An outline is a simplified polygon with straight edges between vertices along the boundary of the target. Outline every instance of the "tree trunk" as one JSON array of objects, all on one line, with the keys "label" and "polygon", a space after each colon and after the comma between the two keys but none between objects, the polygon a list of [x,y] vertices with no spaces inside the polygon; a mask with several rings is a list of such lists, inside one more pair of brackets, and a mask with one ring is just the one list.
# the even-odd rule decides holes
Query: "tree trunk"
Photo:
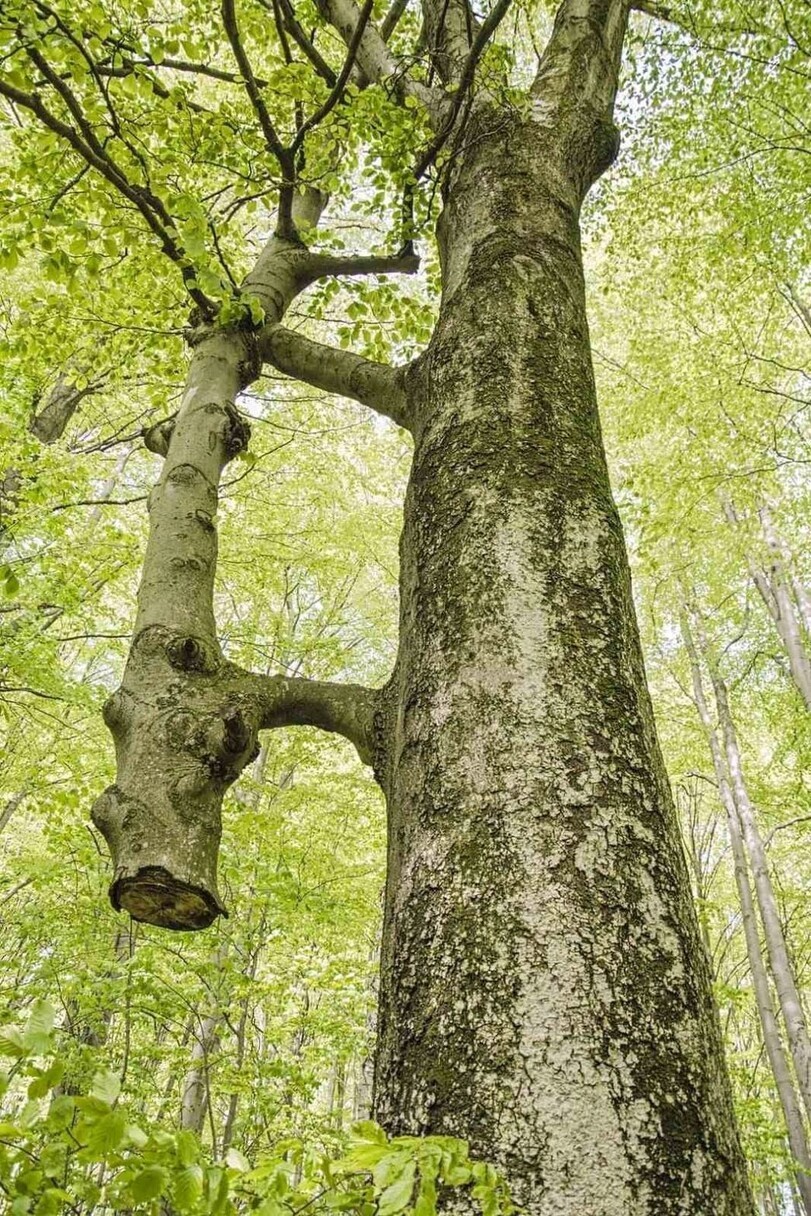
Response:
[{"label": "tree trunk", "polygon": [[193,1042],[190,1067],[185,1076],[181,1100],[180,1124],[183,1129],[191,1130],[199,1135],[202,1131],[208,1109],[210,1059],[218,1044],[218,1031],[223,1017],[218,1009],[201,1018],[196,1018],[197,1026],[193,1033]]},{"label": "tree trunk", "polygon": [[[751,577],[773,622],[787,658],[792,679],[807,709],[811,710],[811,663],[803,634],[803,625],[806,621],[807,596],[802,585],[787,574],[784,549],[767,508],[763,506],[759,512],[763,536],[770,553],[769,570],[763,569],[751,553],[747,552],[747,561]],[[728,521],[736,526],[740,522],[732,504],[726,500],[724,508]]]},{"label": "tree trunk", "polygon": [[695,704],[709,745],[721,801],[726,811],[736,886],[740,902],[747,955],[764,1043],[777,1090],[786,1126],[790,1150],[795,1164],[794,1175],[806,1216],[811,1216],[811,1162],[801,1107],[781,1037],[772,999],[768,976],[760,945],[757,917],[754,906],[739,814],[729,780],[722,747],[713,723],[703,686],[699,658],[686,617],[682,617],[682,635],[690,662]]},{"label": "tree trunk", "polygon": [[[387,796],[390,834],[375,1093],[376,1116],[394,1133],[456,1133],[506,1170],[517,1201],[535,1216],[619,1216],[752,1213],[752,1203],[731,1113],[721,1040],[672,802],[655,735],[638,640],[623,538],[606,471],[592,372],[578,226],[582,195],[616,150],[614,130],[581,78],[564,114],[554,85],[591,35],[575,1],[562,7],[555,53],[542,62],[532,121],[483,103],[473,110],[448,183],[439,230],[443,283],[440,317],[428,351],[406,383],[416,442],[401,545],[401,636],[385,722],[392,738],[380,778]],[[602,5],[604,46],[612,47],[622,5]]]},{"label": "tree trunk", "polygon": [[704,654],[715,695],[729,779],[753,875],[769,961],[788,1038],[799,1089],[807,1115],[811,1118],[811,1043],[800,996],[788,950],[767,860],[766,852],[745,781],[737,736],[730,708],[727,687],[703,630],[702,621],[696,619],[696,627],[699,644]]}]

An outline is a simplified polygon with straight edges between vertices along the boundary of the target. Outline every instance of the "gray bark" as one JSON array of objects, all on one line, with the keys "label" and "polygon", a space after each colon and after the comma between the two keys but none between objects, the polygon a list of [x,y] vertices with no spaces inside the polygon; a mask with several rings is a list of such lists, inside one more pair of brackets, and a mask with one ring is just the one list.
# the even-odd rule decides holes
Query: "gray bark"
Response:
[{"label": "gray bark", "polygon": [[770,554],[770,585],[776,611],[772,613],[777,629],[785,648],[793,678],[807,708],[811,711],[811,658],[808,651],[809,627],[811,616],[808,593],[800,581],[790,573],[790,562],[783,543],[774,525],[768,507],[762,506],[759,512],[762,534]]},{"label": "gray bark", "polygon": [[388,695],[384,735],[391,740],[377,769],[388,800],[390,835],[375,1092],[375,1114],[394,1133],[457,1133],[506,1170],[518,1202],[539,1216],[752,1212],[752,1203],[733,1125],[719,1033],[672,802],[657,745],[641,659],[623,540],[606,473],[591,364],[578,224],[581,199],[617,150],[611,112],[625,13],[622,3],[563,3],[536,82],[532,119],[506,114],[485,100],[474,107],[446,183],[439,233],[443,278],[441,313],[429,349],[407,381],[415,442],[402,542],[400,653]]},{"label": "gray bark", "polygon": [[27,796],[28,790],[24,788],[8,799],[0,812],[0,833],[6,828],[12,817],[21,805]]},{"label": "gray bark", "polygon": [[811,1162],[801,1106],[777,1021],[766,967],[761,949],[758,926],[738,808],[730,781],[723,748],[710,711],[703,685],[699,656],[687,619],[683,616],[681,624],[682,636],[690,662],[694,701],[708,744],[718,785],[719,796],[726,812],[736,886],[740,903],[747,955],[758,1014],[764,1042],[785,1122],[790,1150],[795,1166],[794,1176],[806,1216],[811,1216]]},{"label": "gray bark", "polygon": [[209,1090],[209,1062],[218,1045],[218,1036],[222,1015],[218,1009],[196,1020],[198,1024],[193,1033],[194,1037],[190,1065],[185,1077],[181,1098],[180,1124],[183,1129],[191,1130],[198,1134],[202,1132],[208,1110]]},{"label": "gray bark", "polygon": [[29,424],[29,429],[44,445],[51,445],[61,438],[83,400],[99,391],[104,382],[104,376],[79,388],[69,373],[61,373],[42,408],[33,412]]}]

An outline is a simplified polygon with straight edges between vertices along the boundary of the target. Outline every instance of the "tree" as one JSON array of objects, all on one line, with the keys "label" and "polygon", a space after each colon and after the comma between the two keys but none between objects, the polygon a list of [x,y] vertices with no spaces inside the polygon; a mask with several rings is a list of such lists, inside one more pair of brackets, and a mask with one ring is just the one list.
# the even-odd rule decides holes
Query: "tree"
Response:
[{"label": "tree", "polygon": [[[204,928],[224,911],[215,877],[223,793],[254,757],[259,731],[307,723],[348,737],[385,791],[390,828],[374,1108],[395,1133],[453,1132],[505,1168],[520,1204],[572,1216],[599,1201],[604,1212],[745,1213],[753,1210],[732,1117],[709,979],[645,684],[623,540],[605,466],[591,362],[578,224],[584,198],[618,152],[613,112],[628,12],[627,0],[563,0],[530,87],[518,87],[509,52],[491,40],[508,7],[500,0],[482,21],[463,0],[424,4],[422,31],[405,18],[396,51],[387,44],[403,6],[375,25],[370,1],[324,0],[304,18],[286,1],[242,6],[223,0],[220,22],[201,4],[164,23],[144,4],[114,15],[98,3],[55,8],[37,1],[3,10],[8,55],[0,89],[20,126],[11,133],[26,168],[45,155],[65,184],[55,206],[79,199],[69,248],[53,243],[49,269],[57,278],[76,274],[71,257],[87,255],[88,275],[150,233],[193,304],[187,384],[175,415],[148,429],[144,441],[165,463],[149,499],[150,530],[126,675],[104,712],[116,745],[117,778],[92,809],[114,857],[113,903],[138,919],[173,928]],[[246,452],[250,430],[240,406],[265,366],[357,400],[412,432],[414,448],[401,545],[400,647],[392,676],[381,689],[254,674],[224,656],[214,619],[218,490],[225,465]],[[429,170],[440,186],[438,318],[425,351],[400,367],[326,346],[281,322],[305,290],[346,277],[416,272],[413,241],[430,216]],[[362,198],[362,182],[336,172],[341,152],[355,169],[374,161],[379,207],[396,189],[401,218],[398,255],[346,257],[317,230],[330,196]],[[215,221],[212,202],[227,194],[231,220],[252,192],[274,200],[275,231],[250,260],[254,243],[241,225]],[[139,248],[121,271],[125,284],[154,264]],[[348,48],[338,62],[334,30]]]}]

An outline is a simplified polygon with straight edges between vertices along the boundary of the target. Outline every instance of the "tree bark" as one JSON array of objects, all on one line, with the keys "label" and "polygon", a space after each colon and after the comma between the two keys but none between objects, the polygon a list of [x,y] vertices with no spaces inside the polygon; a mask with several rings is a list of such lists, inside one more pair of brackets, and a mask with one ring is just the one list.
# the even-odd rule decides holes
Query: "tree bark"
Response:
[{"label": "tree bark", "polygon": [[439,320],[428,350],[406,381],[415,445],[401,546],[400,651],[387,696],[384,736],[391,740],[377,772],[387,795],[390,835],[374,1105],[377,1117],[394,1133],[455,1133],[507,1171],[517,1202],[539,1216],[752,1212],[752,1203],[733,1123],[719,1031],[672,802],[656,740],[637,634],[625,548],[605,466],[591,362],[579,236],[581,198],[617,152],[611,113],[625,15],[624,4],[563,3],[536,84],[530,120],[483,100],[474,105],[447,179],[439,230],[443,291]]},{"label": "tree bark", "polygon": [[764,1044],[771,1068],[786,1126],[790,1151],[795,1164],[794,1176],[806,1216],[811,1216],[811,1162],[801,1106],[775,1014],[767,971],[760,945],[759,933],[738,809],[729,778],[722,745],[712,719],[703,684],[699,657],[686,616],[682,616],[681,626],[682,637],[689,657],[695,705],[709,746],[721,801],[726,812],[736,886],[740,902],[747,956]]}]

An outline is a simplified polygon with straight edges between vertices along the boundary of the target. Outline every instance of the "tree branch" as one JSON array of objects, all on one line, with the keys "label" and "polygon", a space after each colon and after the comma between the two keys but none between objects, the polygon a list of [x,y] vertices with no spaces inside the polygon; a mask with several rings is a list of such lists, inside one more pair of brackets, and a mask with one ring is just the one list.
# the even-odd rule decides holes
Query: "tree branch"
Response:
[{"label": "tree branch", "polygon": [[[284,28],[291,36],[319,74],[332,89],[335,85],[337,78],[336,74],[322,57],[306,34],[296,18],[290,0],[277,0],[284,22]],[[272,4],[265,0],[259,1],[268,11],[273,12]]]},{"label": "tree branch", "polygon": [[244,683],[252,698],[256,699],[260,715],[259,730],[299,725],[312,726],[342,735],[353,743],[362,761],[370,766],[373,762],[375,750],[375,714],[380,693],[365,686],[245,673]]},{"label": "tree branch", "polygon": [[342,99],[345,88],[356,59],[359,46],[373,9],[374,0],[365,0],[358,22],[349,45],[344,64],[329,96],[322,106],[309,117],[299,128],[290,150],[292,157],[298,152],[308,132],[316,127]]},{"label": "tree branch", "polygon": [[511,0],[498,0],[479,29],[470,49],[460,74],[458,86],[454,94],[450,110],[436,138],[418,159],[414,169],[414,178],[418,181],[433,162],[452,132],[462,104],[472,85],[477,64],[483,52],[509,9]]},{"label": "tree branch", "polygon": [[151,230],[159,238],[162,252],[179,266],[186,289],[205,317],[211,317],[215,312],[213,303],[199,288],[191,285],[195,278],[195,273],[182,247],[167,230],[172,221],[162,204],[151,193],[131,183],[106,153],[99,155],[74,127],[62,121],[46,107],[36,92],[29,93],[0,78],[0,95],[33,113],[43,125],[65,140],[88,164],[98,172],[138,210]]},{"label": "tree branch", "polygon": [[380,28],[380,33],[384,42],[388,43],[389,40],[407,7],[408,0],[393,0],[381,23]]},{"label": "tree branch", "polygon": [[353,353],[319,343],[282,326],[275,326],[266,330],[259,338],[260,354],[263,360],[285,374],[322,390],[352,399],[395,421],[400,426],[410,430],[408,404],[403,382],[405,369],[368,360]]},{"label": "tree branch", "polygon": [[29,431],[45,445],[51,445],[61,437],[82,401],[86,398],[101,391],[106,382],[107,372],[80,389],[64,371],[59,376],[42,408],[33,412],[28,427]]},{"label": "tree branch", "polygon": [[270,116],[240,37],[233,0],[222,0],[221,9],[223,24],[244,83],[246,91],[259,121],[267,146],[277,159],[283,178],[280,193],[278,219],[278,231],[281,238],[290,239],[296,235],[292,217],[292,198],[295,187],[295,163],[291,151],[282,144]]},{"label": "tree branch", "polygon": [[671,10],[668,6],[661,5],[650,0],[632,0],[631,9],[657,19],[678,24]]},{"label": "tree branch", "polygon": [[414,274],[419,270],[420,257],[409,250],[392,256],[378,255],[341,256],[313,253],[306,263],[305,271],[309,282],[328,277],[380,275],[393,274]]},{"label": "tree branch", "polygon": [[[366,79],[374,83],[386,83],[390,86],[395,97],[402,102],[409,95],[420,103],[434,122],[439,121],[445,111],[445,101],[443,93],[408,77],[403,66],[391,52],[377,27],[369,21],[358,44],[356,58],[359,68]],[[348,47],[351,45],[360,20],[361,15],[355,0],[317,0],[318,11],[337,31]]]},{"label": "tree branch", "polygon": [[569,174],[578,176],[580,189],[585,193],[591,184],[612,163],[618,148],[618,136],[613,120],[622,51],[631,0],[563,0],[557,13],[552,35],[543,54],[531,91],[535,122],[559,130],[567,147],[567,166]]}]

